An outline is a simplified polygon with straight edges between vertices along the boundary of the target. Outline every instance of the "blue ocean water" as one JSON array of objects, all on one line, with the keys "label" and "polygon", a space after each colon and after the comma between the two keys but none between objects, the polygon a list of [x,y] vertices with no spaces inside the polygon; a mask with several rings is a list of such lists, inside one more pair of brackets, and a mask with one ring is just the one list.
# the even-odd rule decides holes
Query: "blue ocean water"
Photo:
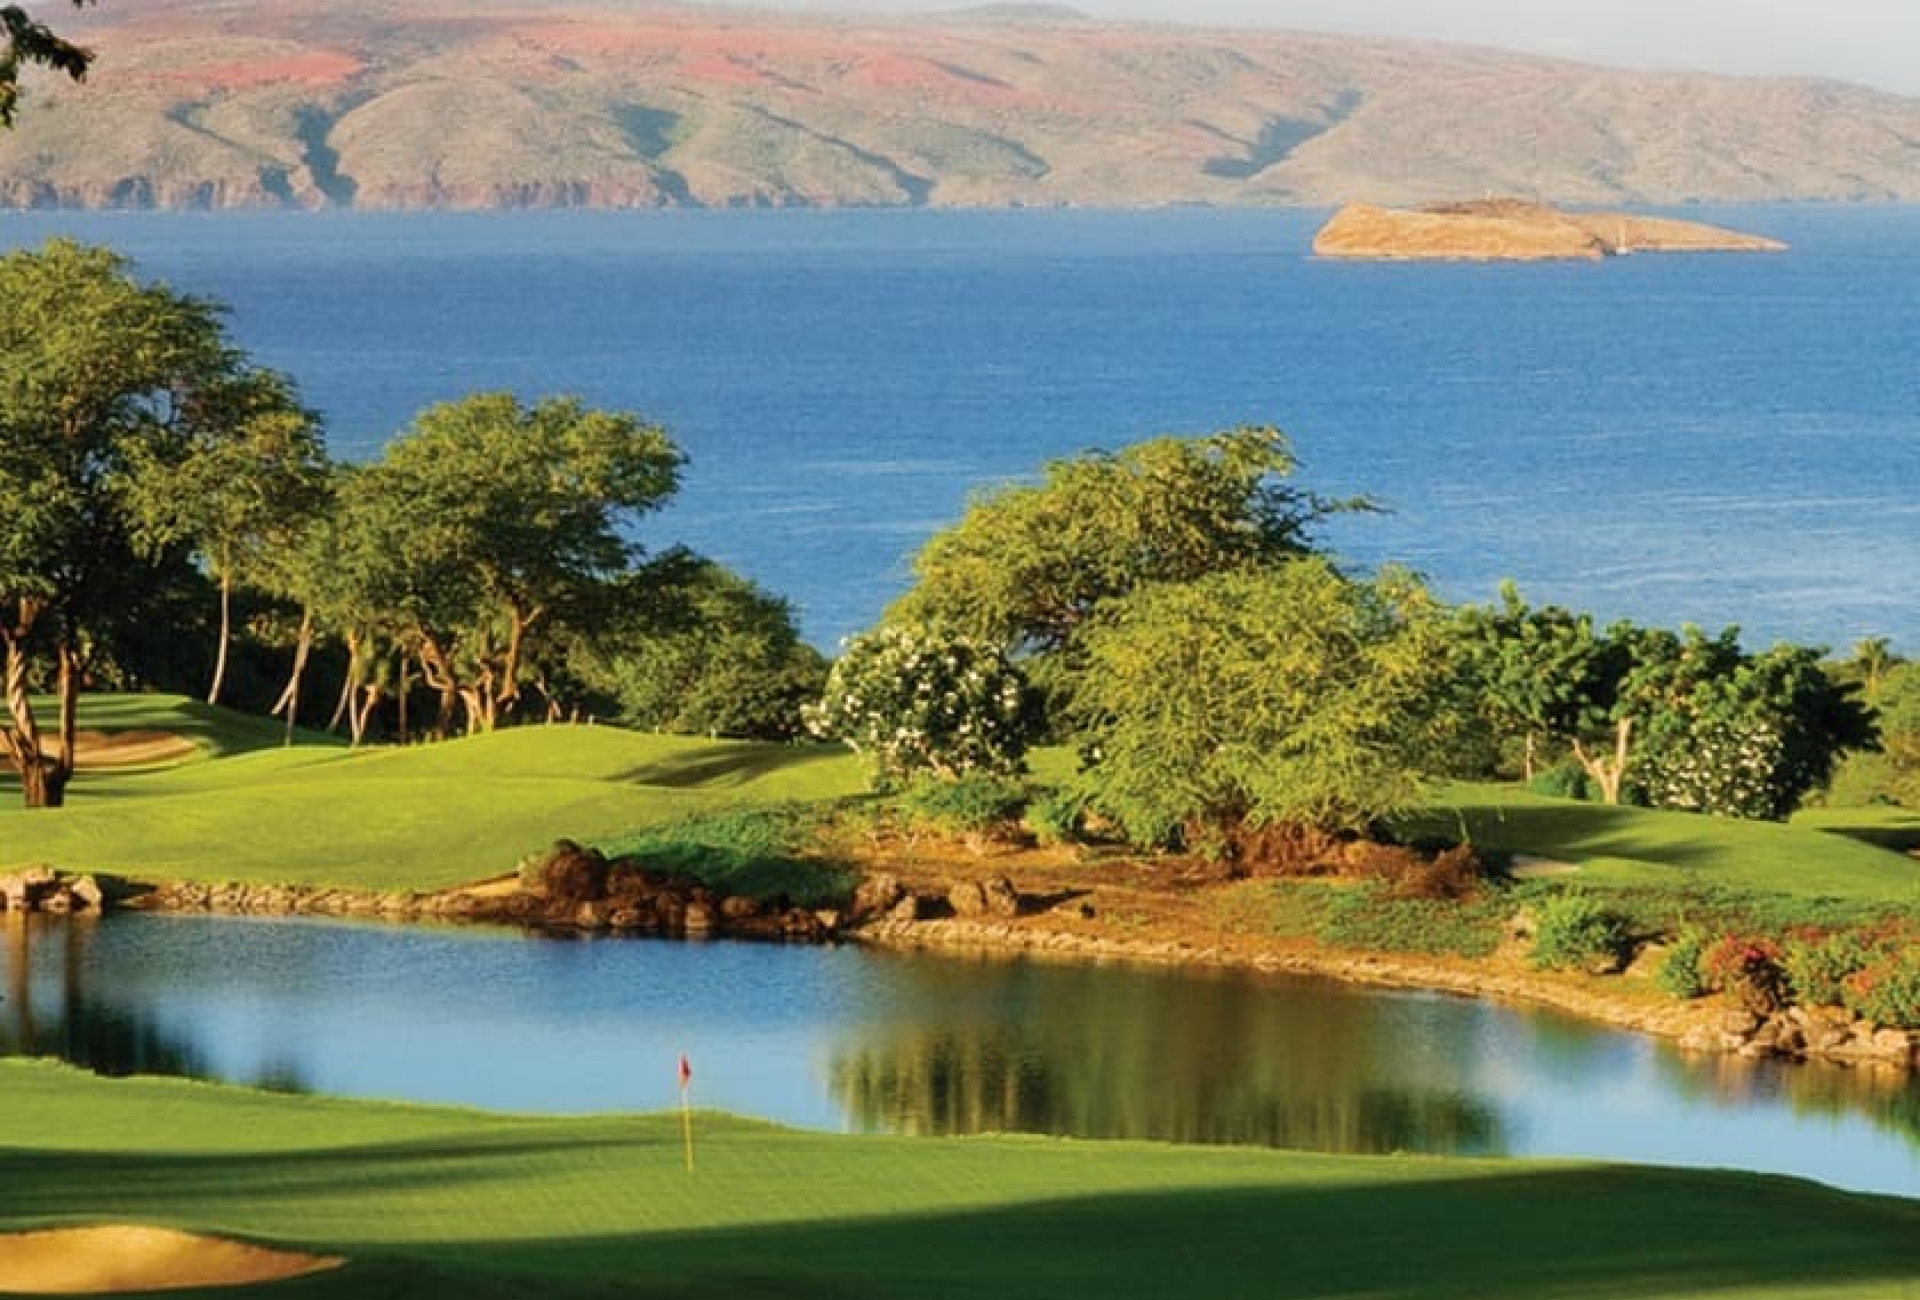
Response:
[{"label": "blue ocean water", "polygon": [[1389,513],[1340,521],[1327,540],[1355,565],[1406,562],[1453,599],[1488,600],[1508,575],[1532,598],[1665,625],[1739,623],[1755,645],[1782,637],[1843,648],[1871,634],[1920,650],[1920,207],[1755,207],[1703,215],[1790,241],[1784,256],[1641,256],[1589,266],[1346,265],[1309,256],[1317,214],[1290,212],[755,213],[430,215],[0,214],[0,248],[63,234],[120,248],[148,275],[230,305],[232,335],[259,360],[290,372],[327,419],[335,454],[366,457],[423,406],[483,389],[575,394],[664,423],[693,459],[681,497],[640,529],[649,546],[685,541],[796,601],[809,637],[824,648],[870,623],[907,581],[910,554],[980,487],[1031,474],[1045,459],[1152,436],[1269,422],[1289,431],[1314,491],[1373,496]]}]

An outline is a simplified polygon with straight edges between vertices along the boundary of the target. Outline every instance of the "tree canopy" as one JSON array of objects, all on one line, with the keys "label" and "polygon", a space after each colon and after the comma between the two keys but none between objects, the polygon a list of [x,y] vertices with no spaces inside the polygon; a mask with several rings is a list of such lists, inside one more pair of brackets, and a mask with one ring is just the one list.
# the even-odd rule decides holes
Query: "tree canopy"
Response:
[{"label": "tree canopy", "polygon": [[1103,607],[1084,637],[1085,660],[1070,701],[1075,735],[1091,760],[1083,777],[1094,802],[1140,844],[1177,843],[1230,858],[1256,855],[1261,836],[1357,830],[1409,801],[1415,793],[1422,717],[1445,661],[1438,608],[1416,581],[1394,573],[1369,582],[1348,578],[1322,557],[1307,557],[1274,568],[1213,573],[1192,582],[1152,584]]},{"label": "tree canopy", "polygon": [[[22,779],[28,805],[58,805],[73,768],[73,704],[91,653],[110,624],[126,618],[157,585],[140,576],[166,559],[166,542],[142,515],[148,476],[184,464],[199,441],[217,437],[230,409],[212,395],[252,379],[246,360],[226,343],[216,309],[205,302],[134,281],[126,262],[108,251],[56,240],[37,251],[18,251],[0,261],[0,460],[0,640],[6,652],[9,720],[0,740]],[[28,692],[35,682],[52,684],[59,695],[59,740],[45,743]]]},{"label": "tree canopy", "polygon": [[1150,582],[1188,582],[1224,570],[1260,567],[1308,552],[1314,523],[1362,503],[1326,501],[1287,483],[1297,463],[1284,435],[1272,427],[1243,427],[1198,438],[1161,437],[1113,453],[1097,452],[1049,463],[1039,484],[1012,485],[983,494],[971,504],[960,521],[931,538],[914,562],[916,582],[889,617],[943,627],[1023,653],[1059,651],[1085,625],[1099,604]]}]

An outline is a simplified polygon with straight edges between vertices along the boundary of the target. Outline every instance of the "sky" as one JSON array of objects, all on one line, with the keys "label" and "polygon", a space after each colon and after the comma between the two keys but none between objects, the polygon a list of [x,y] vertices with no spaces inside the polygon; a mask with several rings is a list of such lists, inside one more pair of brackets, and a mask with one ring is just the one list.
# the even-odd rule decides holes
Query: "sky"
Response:
[{"label": "sky", "polygon": [[[1920,0],[1066,0],[1091,17],[1221,25],[1252,25],[1454,40],[1642,68],[1834,77],[1920,97]],[[814,10],[920,11],[965,8],[978,0],[759,0],[757,7]]]}]

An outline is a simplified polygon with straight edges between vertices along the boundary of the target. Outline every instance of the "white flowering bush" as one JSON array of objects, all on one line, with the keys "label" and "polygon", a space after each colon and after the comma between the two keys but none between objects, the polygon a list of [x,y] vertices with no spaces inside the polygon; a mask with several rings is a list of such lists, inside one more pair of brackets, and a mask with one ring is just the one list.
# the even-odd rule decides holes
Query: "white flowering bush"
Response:
[{"label": "white flowering bush", "polygon": [[1779,773],[1785,758],[1785,745],[1779,727],[1763,720],[1732,720],[1712,717],[1691,719],[1692,725],[1665,747],[1651,755],[1645,766],[1644,787],[1651,803],[1658,806],[1739,818],[1762,819],[1781,817],[1791,808],[1790,798],[1784,799]]},{"label": "white flowering bush", "polygon": [[804,712],[808,729],[817,736],[841,741],[873,761],[879,786],[896,789],[923,773],[951,780],[973,773],[1012,774],[1021,770],[1023,755],[1036,730],[1037,715],[1023,676],[995,647],[968,638],[904,626],[884,626],[847,641],[829,677],[824,699]]}]

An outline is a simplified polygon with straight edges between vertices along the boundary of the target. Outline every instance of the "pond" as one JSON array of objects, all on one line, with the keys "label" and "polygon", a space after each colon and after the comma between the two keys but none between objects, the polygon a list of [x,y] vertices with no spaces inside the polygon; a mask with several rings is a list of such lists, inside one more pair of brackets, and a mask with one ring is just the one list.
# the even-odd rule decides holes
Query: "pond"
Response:
[{"label": "pond", "polygon": [[1448,996],[1354,990],[1331,983],[1224,971],[1195,972],[946,957],[831,947],[541,937],[497,929],[134,915],[87,919],[0,917],[0,1054],[54,1055],[105,1073],[165,1073],[287,1090],[539,1112],[649,1110],[677,1105],[676,1061],[690,1057],[694,1104],[816,1129],[924,1134],[1003,1132],[1261,1145],[1331,1151],[1573,1156],[1786,1172],[1853,1189],[1920,1197],[1920,1085],[1910,1078],[1833,1067],[1689,1058],[1654,1040],[1531,1010]]}]

